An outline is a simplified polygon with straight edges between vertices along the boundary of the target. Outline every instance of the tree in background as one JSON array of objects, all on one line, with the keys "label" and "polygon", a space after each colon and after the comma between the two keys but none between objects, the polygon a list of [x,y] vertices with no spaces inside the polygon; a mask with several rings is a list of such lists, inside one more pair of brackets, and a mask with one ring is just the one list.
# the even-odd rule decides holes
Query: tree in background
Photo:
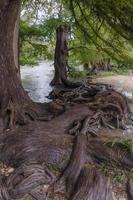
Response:
[{"label": "tree in background", "polygon": [[[28,11],[23,14],[23,19],[27,20],[22,22],[22,24],[20,32],[22,37],[21,59],[20,60],[22,64],[34,64],[41,59],[54,59],[54,52],[56,41],[56,29],[60,26],[66,23],[71,27],[69,42],[69,59],[68,59],[71,75],[74,74],[73,66],[80,65],[88,64],[90,66],[94,65],[98,65],[103,62],[106,58],[111,60],[111,64],[115,65],[132,67],[133,61],[132,45],[120,34],[111,26],[104,19],[96,17],[90,7],[95,5],[92,3],[87,4],[79,2],[70,1],[61,3],[61,1],[51,1],[45,1],[45,3],[40,1],[39,5],[35,6],[35,2],[33,2],[31,7],[28,6],[28,2],[25,3],[24,9]],[[41,9],[40,19],[38,19],[37,8]],[[26,22],[31,31],[28,32],[25,28]],[[103,6],[107,6],[107,3],[103,3]],[[118,4],[117,7],[123,6]],[[43,6],[41,8],[41,2]],[[24,31],[27,31],[25,35]]]},{"label": "tree in background", "polygon": [[51,85],[60,85],[64,84],[67,80],[67,76],[68,60],[68,42],[69,30],[69,26],[66,25],[62,26],[64,25],[60,26],[59,26],[56,31],[56,42],[55,53],[54,64],[55,72],[54,77],[51,83]]}]

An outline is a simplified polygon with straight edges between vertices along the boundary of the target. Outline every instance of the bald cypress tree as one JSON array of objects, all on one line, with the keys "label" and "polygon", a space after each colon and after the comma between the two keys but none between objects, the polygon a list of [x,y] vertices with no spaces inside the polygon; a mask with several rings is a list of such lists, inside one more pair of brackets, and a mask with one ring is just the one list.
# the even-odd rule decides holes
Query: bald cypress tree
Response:
[{"label": "bald cypress tree", "polygon": [[12,127],[17,123],[21,124],[25,124],[26,122],[26,116],[28,116],[32,117],[34,112],[34,107],[32,102],[25,91],[24,90],[22,86],[21,79],[20,81],[18,58],[18,31],[19,25],[18,27],[20,13],[21,1],[22,0],[1,0],[0,3],[0,126],[3,130],[3,128]]}]

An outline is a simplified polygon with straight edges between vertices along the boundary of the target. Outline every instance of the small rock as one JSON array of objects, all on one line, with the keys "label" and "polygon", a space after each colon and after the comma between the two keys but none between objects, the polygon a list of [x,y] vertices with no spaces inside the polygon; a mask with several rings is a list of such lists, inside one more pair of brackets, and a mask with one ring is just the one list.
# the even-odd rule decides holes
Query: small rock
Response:
[{"label": "small rock", "polygon": [[10,174],[14,172],[14,168],[10,168],[6,171]]}]

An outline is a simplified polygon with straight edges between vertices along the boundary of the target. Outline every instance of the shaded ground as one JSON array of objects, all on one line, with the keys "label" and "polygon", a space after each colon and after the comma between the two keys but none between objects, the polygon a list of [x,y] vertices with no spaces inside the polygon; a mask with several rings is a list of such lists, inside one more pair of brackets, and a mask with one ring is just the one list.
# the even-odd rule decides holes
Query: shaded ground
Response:
[{"label": "shaded ground", "polygon": [[[60,96],[60,104],[51,103],[52,107],[50,110],[50,114],[55,111],[61,111],[59,116],[56,116],[48,121],[35,121],[25,126],[16,128],[15,130],[7,130],[2,134],[0,136],[0,160],[5,164],[0,166],[6,169],[1,171],[2,178],[1,179],[0,195],[9,195],[11,198],[2,198],[2,200],[18,199],[22,198],[26,200],[32,199],[45,200],[50,198],[45,198],[46,190],[52,183],[56,183],[57,193],[55,189],[54,197],[51,200],[68,199],[64,190],[63,194],[60,186],[65,186],[67,190],[71,189],[66,194],[70,196],[69,200],[77,200],[85,199],[94,200],[98,199],[103,200],[110,200],[110,187],[107,177],[111,177],[114,186],[113,190],[116,196],[126,197],[125,186],[127,179],[126,172],[131,179],[133,163],[132,148],[131,137],[128,144],[127,139],[121,142],[122,135],[118,133],[114,133],[116,128],[123,128],[126,121],[128,112],[128,107],[126,99],[119,93],[113,90],[101,91],[99,86],[92,84],[92,88],[85,83],[82,87],[64,92],[55,93]],[[76,198],[78,194],[80,198]],[[103,199],[100,195],[104,195]],[[105,128],[103,131],[103,125]],[[125,175],[123,180],[123,174]]]},{"label": "shaded ground", "polygon": [[[73,138],[72,136],[64,135],[63,132],[69,127],[66,127],[66,122],[75,120],[75,116],[70,114],[76,109],[74,108],[66,113],[62,116],[62,127],[59,122],[57,124],[57,119],[53,119],[52,122],[56,125],[56,129],[52,124],[48,122],[47,125],[43,122],[30,124],[30,126],[25,127],[19,131],[19,127],[16,131],[19,133],[15,136],[17,145],[12,146],[9,142],[14,135],[14,131],[9,134],[8,132],[6,133],[10,135],[7,140],[3,150],[6,149],[0,157],[8,162],[15,163],[16,166],[24,160],[25,160],[25,165],[32,157],[32,162],[37,162],[37,163],[41,162],[42,158],[44,163],[47,162],[49,163],[48,167],[51,171],[55,175],[59,173],[60,169],[66,165],[66,162],[69,158],[71,152],[72,146],[72,142]],[[112,183],[114,195],[114,200],[126,200],[125,186],[126,182],[126,178],[125,171],[117,168],[113,165],[113,163],[109,166],[104,163],[94,166],[97,168],[106,176],[109,177]],[[103,139],[105,144],[107,137],[112,135],[114,142],[117,134],[117,138],[121,137],[121,133],[109,130],[110,129],[100,129],[99,135]],[[54,196],[53,200],[68,200],[64,193],[58,192]],[[83,116],[87,111],[86,107],[84,106],[79,109],[78,107],[78,112]],[[22,200],[34,200],[31,194],[27,194]],[[8,167],[10,170],[7,176],[13,173],[16,168],[14,165],[14,171],[12,167]],[[42,184],[42,185],[38,190],[40,191],[45,190],[46,184]],[[3,172],[3,168],[8,168],[0,164],[0,171]],[[51,150],[47,145],[47,142],[51,146]],[[95,151],[95,146],[94,148],[92,144],[91,148]],[[37,147],[35,152],[33,146]],[[31,152],[28,158],[28,152]],[[37,154],[36,158],[36,152],[41,151]],[[102,150],[99,154],[104,153]],[[1,141],[0,146],[3,146]],[[92,138],[91,141],[96,140]],[[67,160],[66,159],[66,155],[68,156]],[[88,149],[91,147],[88,145]],[[20,152],[17,155],[16,152]],[[90,167],[88,163],[88,168]],[[130,175],[131,177],[132,171]],[[23,153],[23,158],[22,156]]]}]

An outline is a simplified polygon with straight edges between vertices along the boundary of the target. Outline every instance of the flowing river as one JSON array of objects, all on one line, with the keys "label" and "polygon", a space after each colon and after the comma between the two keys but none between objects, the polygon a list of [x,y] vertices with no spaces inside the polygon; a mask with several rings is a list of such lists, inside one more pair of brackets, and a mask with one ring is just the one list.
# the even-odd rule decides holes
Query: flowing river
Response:
[{"label": "flowing river", "polygon": [[[48,102],[49,100],[47,97],[52,88],[50,85],[50,83],[53,77],[54,72],[53,61],[43,61],[39,63],[39,65],[33,67],[27,66],[21,67],[21,76],[23,85],[25,89],[28,93],[32,100],[36,102]],[[107,77],[95,79],[97,80],[95,81],[107,83],[114,85],[115,89],[123,93],[129,100],[131,105],[131,109],[133,109],[133,76],[118,76],[114,77]]]},{"label": "flowing river", "polygon": [[[39,63],[39,65],[33,67],[29,66],[27,66],[21,67],[21,76],[23,85],[25,89],[28,93],[32,100],[36,102],[48,102],[50,101],[47,97],[50,92],[52,90],[52,86],[51,88],[50,83],[53,77],[54,71],[53,62],[47,61],[43,61]],[[114,77],[115,76],[111,77],[97,78],[96,81],[106,83],[112,84],[116,90],[117,90],[123,93],[129,100],[130,106],[133,112],[133,77],[127,76],[121,76],[123,77],[118,76]],[[132,135],[133,131],[133,125],[131,125],[126,131],[126,133],[128,133]]]},{"label": "flowing river", "polygon": [[38,66],[30,67],[32,66],[27,66],[21,67],[21,76],[23,85],[25,89],[28,93],[32,100],[36,102],[48,102],[49,100],[47,97],[47,96],[50,92],[52,90],[52,86],[51,88],[50,83],[53,77],[54,72],[53,69],[53,62],[47,61],[41,61]]},{"label": "flowing river", "polygon": [[[39,65],[32,67],[27,66],[21,67],[21,76],[23,85],[25,89],[28,93],[32,100],[36,102],[48,102],[50,101],[47,97],[50,92],[52,90],[52,86],[51,88],[50,83],[53,77],[54,71],[53,62],[47,61],[43,61],[39,63]],[[123,93],[129,100],[130,105],[132,112],[133,110],[133,83],[132,79],[133,77],[123,76],[124,77],[117,76],[119,77],[108,77],[100,78],[96,79],[96,81],[106,83],[112,84],[113,85],[115,89]],[[133,131],[133,125],[131,125],[131,126],[127,128],[126,133],[128,133],[132,135]],[[122,132],[125,133],[125,132],[126,131]],[[124,81],[125,79],[125,83]],[[129,80],[129,84],[128,82]]]}]

